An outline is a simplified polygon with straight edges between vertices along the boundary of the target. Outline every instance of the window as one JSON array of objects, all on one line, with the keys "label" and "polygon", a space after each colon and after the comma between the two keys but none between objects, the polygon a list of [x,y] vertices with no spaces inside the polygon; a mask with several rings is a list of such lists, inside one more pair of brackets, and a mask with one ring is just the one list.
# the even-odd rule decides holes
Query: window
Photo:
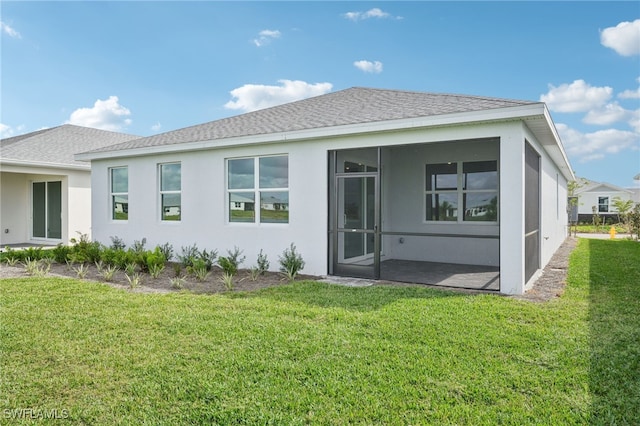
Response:
[{"label": "window", "polygon": [[602,213],[606,213],[609,212],[609,207],[608,209],[609,201],[609,197],[598,197],[598,212]]},{"label": "window", "polygon": [[[227,164],[228,175],[227,182],[229,213],[229,222],[289,223],[288,157],[285,155],[275,156],[234,159],[228,159]],[[259,202],[259,208],[256,210],[256,202]]]},{"label": "window", "polygon": [[463,162],[452,162],[426,165],[425,217],[427,221],[471,222],[493,222],[497,221],[498,202],[498,184],[497,161]]},{"label": "window", "polygon": [[181,221],[181,163],[159,164],[160,187],[161,221]]},{"label": "window", "polygon": [[128,220],[128,167],[118,167],[109,169],[110,179],[111,218],[114,220]]}]

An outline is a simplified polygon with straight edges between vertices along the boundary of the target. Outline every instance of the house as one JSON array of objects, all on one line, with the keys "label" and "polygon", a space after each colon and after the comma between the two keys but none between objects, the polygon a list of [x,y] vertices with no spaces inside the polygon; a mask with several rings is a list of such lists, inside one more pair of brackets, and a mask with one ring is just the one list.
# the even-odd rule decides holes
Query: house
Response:
[{"label": "house", "polygon": [[[457,271],[470,270],[489,279],[461,286],[491,289],[507,294],[521,294],[531,285],[567,236],[567,182],[575,178],[545,103],[484,97],[361,88],[349,89],[135,140],[76,155],[76,159],[92,162],[92,217],[94,238],[107,244],[111,235],[121,237],[129,244],[146,236],[149,244],[171,243],[176,250],[195,243],[202,249],[243,249],[249,267],[262,249],[276,270],[278,256],[293,242],[306,261],[305,273],[419,282],[424,274],[447,270],[429,282],[449,286],[447,278]],[[165,220],[166,205],[181,207],[179,220]],[[128,199],[128,214],[117,213],[117,199]]]},{"label": "house", "polygon": [[[66,243],[78,233],[90,234],[91,229],[90,164],[74,160],[74,153],[105,147],[140,137],[66,124],[60,126],[0,140],[0,246],[12,244],[51,244]],[[122,205],[114,207],[122,209]]]},{"label": "house", "polygon": [[579,198],[577,206],[578,212],[578,222],[584,222],[591,223],[596,212],[604,223],[611,223],[618,222],[617,211],[613,203],[617,198],[623,201],[630,200],[636,202],[633,189],[622,188],[608,183],[603,183],[581,178],[579,180],[580,186],[574,191],[574,195]]}]

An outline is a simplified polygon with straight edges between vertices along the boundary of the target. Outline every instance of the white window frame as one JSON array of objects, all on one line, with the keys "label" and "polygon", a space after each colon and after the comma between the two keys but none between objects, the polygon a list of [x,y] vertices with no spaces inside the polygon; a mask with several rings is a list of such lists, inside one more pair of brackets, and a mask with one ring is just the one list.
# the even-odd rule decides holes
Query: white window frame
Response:
[{"label": "white window frame", "polygon": [[[129,179],[128,166],[116,166],[108,168],[109,190],[109,203],[110,211],[109,215],[111,221],[124,222],[128,221],[129,211]],[[120,169],[126,169],[127,173],[127,192],[115,192],[113,186],[113,172]],[[119,219],[115,217],[115,202],[114,198],[117,196],[127,196],[127,219]]]},{"label": "white window frame", "polygon": [[[499,179],[499,162],[494,159],[477,159],[465,161],[460,160],[456,161],[445,161],[430,163],[425,163],[423,170],[423,183],[424,187],[423,196],[423,222],[430,224],[465,224],[476,225],[480,224],[495,225],[499,223],[499,208],[500,202]],[[496,161],[496,172],[498,175],[498,182],[495,189],[464,189],[464,163],[488,162],[491,161]],[[475,220],[465,220],[464,201],[465,194],[476,194],[479,193],[495,193],[497,198],[497,205],[496,220],[485,221]],[[457,206],[457,213],[456,220],[433,220],[427,219],[427,196],[431,196],[435,194],[456,194]],[[427,189],[427,166],[437,164],[456,164],[457,185],[456,189],[444,189],[440,190],[435,188],[430,190]]]},{"label": "white window frame", "polygon": [[[225,177],[226,199],[225,206],[227,223],[235,225],[241,224],[259,226],[268,226],[272,225],[277,226],[287,225],[290,223],[289,194],[289,168],[288,164],[289,154],[279,153],[281,154],[227,158],[225,162]],[[273,157],[287,157],[287,187],[260,188],[260,160],[266,158]],[[287,192],[287,218],[286,222],[277,222],[263,221],[261,216],[262,212],[262,200],[261,195],[268,193]],[[249,188],[235,189],[229,188],[229,163],[235,160],[253,160],[253,187]],[[232,220],[231,215],[231,203],[238,203],[231,200],[231,193],[246,194],[253,194],[254,212],[253,220]]]},{"label": "white window frame", "polygon": [[[598,196],[598,213],[609,213],[610,211],[609,207],[610,205],[610,197],[608,196]],[[604,210],[601,208],[604,207]]]},{"label": "white window frame", "polygon": [[[175,162],[159,163],[157,168],[158,172],[158,182],[159,206],[158,210],[160,214],[160,221],[164,223],[178,223],[182,221],[182,176],[181,161],[173,161]],[[180,165],[180,189],[176,190],[162,190],[162,180],[163,166],[174,165]],[[179,195],[180,197],[179,214],[178,212],[179,218],[176,220],[169,220],[165,219],[165,216],[163,202],[163,195]]]}]

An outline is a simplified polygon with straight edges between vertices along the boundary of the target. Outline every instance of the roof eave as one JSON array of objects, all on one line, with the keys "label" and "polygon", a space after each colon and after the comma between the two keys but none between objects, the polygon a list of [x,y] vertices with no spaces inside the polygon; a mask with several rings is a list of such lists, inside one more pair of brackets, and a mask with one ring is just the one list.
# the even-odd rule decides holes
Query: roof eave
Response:
[{"label": "roof eave", "polygon": [[126,149],[115,151],[93,151],[75,154],[74,158],[78,161],[85,161],[142,156],[156,154],[190,151],[273,143],[277,143],[353,135],[367,133],[374,133],[432,127],[448,126],[458,124],[499,121],[543,115],[545,107],[542,102],[512,107],[476,111],[445,114],[421,117],[353,124],[283,132],[190,142]]},{"label": "roof eave", "polygon": [[2,159],[0,162],[0,167],[4,166],[23,167],[32,167],[45,168],[58,169],[73,170],[90,171],[91,169],[90,164],[72,164],[58,163],[44,162],[24,160],[6,159]]}]

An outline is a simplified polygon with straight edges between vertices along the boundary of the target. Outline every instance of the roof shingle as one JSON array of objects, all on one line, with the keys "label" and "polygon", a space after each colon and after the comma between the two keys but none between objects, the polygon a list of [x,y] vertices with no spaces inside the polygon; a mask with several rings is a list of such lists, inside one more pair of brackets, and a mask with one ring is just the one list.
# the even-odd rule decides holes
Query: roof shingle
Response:
[{"label": "roof shingle", "polygon": [[8,160],[22,163],[51,164],[88,167],[88,163],[74,160],[74,154],[102,148],[134,139],[138,139],[141,137],[120,133],[66,124],[56,127],[37,131],[13,137],[0,140],[0,163]]},{"label": "roof shingle", "polygon": [[228,138],[304,130],[429,116],[503,108],[532,104],[537,102],[513,100],[475,96],[388,90],[356,87],[231,117],[147,137],[128,141],[120,144],[97,149],[91,152],[106,152],[203,141],[219,140]]}]

